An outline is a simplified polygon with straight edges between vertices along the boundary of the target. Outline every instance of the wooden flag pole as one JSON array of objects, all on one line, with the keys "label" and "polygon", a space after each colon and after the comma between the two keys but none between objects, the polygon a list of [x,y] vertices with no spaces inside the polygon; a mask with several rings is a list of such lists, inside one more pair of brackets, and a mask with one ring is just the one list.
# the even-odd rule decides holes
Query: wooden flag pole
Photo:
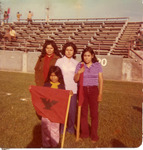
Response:
[{"label": "wooden flag pole", "polygon": [[81,110],[81,106],[78,106],[78,110],[77,123],[77,128],[76,139],[77,143],[79,141],[80,129],[80,124]]},{"label": "wooden flag pole", "polygon": [[71,97],[73,95],[70,94],[69,96],[67,108],[65,119],[64,128],[62,140],[61,144],[61,148],[65,147],[64,146],[65,134],[67,126],[67,122],[68,118],[69,109]]},{"label": "wooden flag pole", "polygon": [[[80,131],[80,125],[81,111],[81,107],[83,100],[83,73],[80,74],[79,83],[80,83],[79,90],[79,97],[78,101],[79,99],[78,106],[79,104],[78,109],[77,123],[77,130],[76,137],[76,141],[79,141]],[[81,66],[81,68],[84,67],[84,63],[82,61]]]}]

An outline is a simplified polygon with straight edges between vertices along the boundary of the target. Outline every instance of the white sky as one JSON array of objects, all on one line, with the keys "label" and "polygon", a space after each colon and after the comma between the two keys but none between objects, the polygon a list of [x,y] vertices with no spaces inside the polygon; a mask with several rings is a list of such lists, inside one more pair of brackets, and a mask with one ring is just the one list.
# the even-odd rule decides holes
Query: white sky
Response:
[{"label": "white sky", "polygon": [[32,17],[35,19],[45,19],[47,13],[46,8],[50,6],[50,10],[49,14],[51,19],[64,18],[90,18],[119,17],[130,17],[131,22],[132,21],[142,21],[143,19],[143,0],[0,0],[2,4],[3,11],[7,10],[9,8],[11,9],[10,16],[10,20],[12,21],[16,21],[16,14],[18,11],[23,14],[22,15],[21,19],[26,19],[29,10],[33,12],[34,16]]}]

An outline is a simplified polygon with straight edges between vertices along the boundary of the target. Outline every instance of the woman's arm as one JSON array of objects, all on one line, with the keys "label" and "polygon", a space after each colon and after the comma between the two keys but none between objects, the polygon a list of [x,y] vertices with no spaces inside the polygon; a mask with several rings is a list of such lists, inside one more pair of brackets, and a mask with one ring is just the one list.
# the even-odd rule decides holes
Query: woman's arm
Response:
[{"label": "woman's arm", "polygon": [[99,73],[98,75],[99,89],[98,101],[102,101],[102,97],[103,89],[103,73]]},{"label": "woman's arm", "polygon": [[40,61],[39,57],[34,68],[35,72],[39,67]]}]

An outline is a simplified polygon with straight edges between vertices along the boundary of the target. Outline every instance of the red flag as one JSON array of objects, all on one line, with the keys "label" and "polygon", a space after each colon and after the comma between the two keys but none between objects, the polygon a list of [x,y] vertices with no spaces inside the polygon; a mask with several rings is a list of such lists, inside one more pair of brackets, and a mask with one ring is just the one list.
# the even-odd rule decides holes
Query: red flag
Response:
[{"label": "red flag", "polygon": [[[83,88],[83,73],[80,74],[79,85],[79,96],[78,100],[79,98],[78,105],[78,106],[82,106],[83,101],[84,101]],[[85,64],[81,64],[81,69],[84,65]]]},{"label": "red flag", "polygon": [[7,13],[10,14],[10,8],[8,8]]},{"label": "red flag", "polygon": [[30,90],[31,94],[32,100],[33,105],[36,111],[40,116],[48,118],[49,120],[53,122],[60,123],[64,124],[65,120],[66,113],[67,107],[69,96],[69,91],[60,89],[56,89],[48,87],[36,86],[31,86]]}]

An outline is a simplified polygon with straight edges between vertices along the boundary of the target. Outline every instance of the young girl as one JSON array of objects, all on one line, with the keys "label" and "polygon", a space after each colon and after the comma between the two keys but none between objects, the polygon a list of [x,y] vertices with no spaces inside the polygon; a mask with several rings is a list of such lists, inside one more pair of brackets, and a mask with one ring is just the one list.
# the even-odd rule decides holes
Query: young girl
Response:
[{"label": "young girl", "polygon": [[[75,132],[74,126],[75,122],[76,114],[77,96],[77,85],[74,81],[74,75],[76,67],[78,63],[79,62],[74,59],[77,51],[76,46],[76,45],[71,42],[68,42],[63,46],[62,53],[65,56],[62,58],[58,59],[55,65],[60,67],[60,68],[62,71],[65,83],[65,86],[66,90],[72,90],[73,92],[73,97],[72,95],[70,105],[69,112],[67,126],[67,131],[72,134],[76,133]],[[63,131],[64,127],[65,126],[61,125],[61,134]]]},{"label": "young girl", "polygon": [[[42,133],[42,143],[43,147],[48,148],[48,147],[52,147],[54,148],[58,147],[59,141],[59,127],[60,125],[61,124],[52,122],[47,118],[42,117],[41,121]],[[48,77],[47,80],[44,85],[45,86],[58,89],[65,89],[64,82],[61,70],[60,68],[56,66],[52,66],[49,71]]]},{"label": "young girl", "polygon": [[[98,139],[97,128],[98,130],[98,101],[99,103],[102,99],[103,78],[102,72],[102,68],[100,63],[98,63],[97,59],[95,56],[93,49],[89,47],[88,47],[86,48],[85,48],[81,55],[82,61],[77,65],[74,78],[75,82],[78,82],[80,77],[80,74],[83,73],[83,84],[84,100],[81,109],[81,138],[88,138],[89,136],[88,116],[88,104],[90,109],[91,125],[91,139],[94,144]],[[84,62],[84,65],[81,69],[81,63]]]},{"label": "young girl", "polygon": [[56,44],[53,40],[46,40],[43,46],[43,48],[41,52],[41,54],[36,64],[35,69],[35,79],[36,85],[41,86],[43,86],[46,79],[48,75],[49,68],[52,66],[54,66],[57,60],[57,59],[61,57]]}]

